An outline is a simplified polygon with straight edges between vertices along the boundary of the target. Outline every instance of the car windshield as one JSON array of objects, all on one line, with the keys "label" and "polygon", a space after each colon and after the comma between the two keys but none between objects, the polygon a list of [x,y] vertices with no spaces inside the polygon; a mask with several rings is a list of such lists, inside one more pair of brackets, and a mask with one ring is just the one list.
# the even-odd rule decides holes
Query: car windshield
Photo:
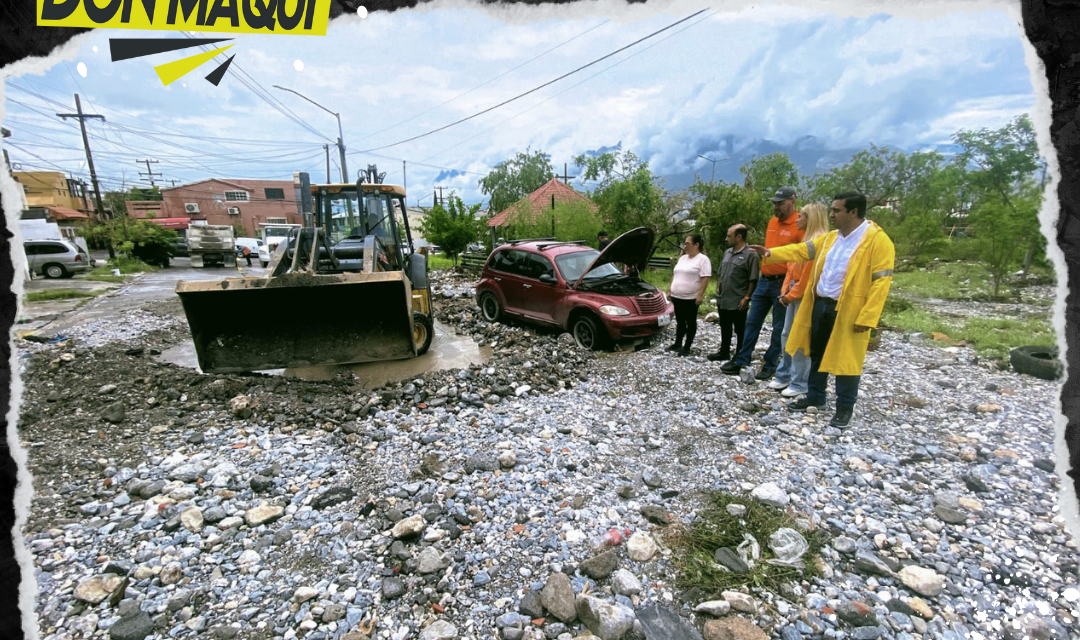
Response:
[{"label": "car windshield", "polygon": [[[555,260],[560,272],[565,280],[570,283],[576,282],[600,253],[595,250],[569,252],[556,257]],[[594,269],[588,274],[587,279],[616,275],[622,273],[613,265],[608,263]]]}]

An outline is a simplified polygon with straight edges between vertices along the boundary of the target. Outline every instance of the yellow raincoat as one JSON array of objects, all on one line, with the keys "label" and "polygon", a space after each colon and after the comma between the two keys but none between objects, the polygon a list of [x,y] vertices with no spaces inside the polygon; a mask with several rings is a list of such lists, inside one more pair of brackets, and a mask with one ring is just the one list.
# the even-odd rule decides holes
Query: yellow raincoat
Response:
[{"label": "yellow raincoat", "polygon": [[[855,333],[855,324],[876,328],[889,291],[894,267],[895,249],[892,241],[876,223],[867,220],[868,227],[849,262],[844,282],[836,308],[837,318],[818,370],[836,375],[861,375],[871,332]],[[816,295],[816,287],[821,275],[827,253],[836,241],[838,231],[834,230],[813,240],[771,249],[771,255],[763,260],[763,264],[782,262],[803,262],[816,259],[799,308],[786,344],[786,352],[792,355],[800,348],[810,354],[811,319]]]}]

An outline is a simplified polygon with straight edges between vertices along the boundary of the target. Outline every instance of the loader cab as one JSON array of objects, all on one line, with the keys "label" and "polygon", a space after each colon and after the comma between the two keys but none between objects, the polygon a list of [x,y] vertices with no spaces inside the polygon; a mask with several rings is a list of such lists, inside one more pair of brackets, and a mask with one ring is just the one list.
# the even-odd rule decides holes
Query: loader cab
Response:
[{"label": "loader cab", "polygon": [[373,236],[377,239],[378,262],[383,269],[401,269],[404,259],[399,245],[398,219],[404,215],[404,193],[399,187],[388,185],[361,185],[359,191],[356,185],[312,185],[313,205],[317,226],[322,227],[328,241],[344,270],[358,270],[362,268],[364,247],[367,237]]}]

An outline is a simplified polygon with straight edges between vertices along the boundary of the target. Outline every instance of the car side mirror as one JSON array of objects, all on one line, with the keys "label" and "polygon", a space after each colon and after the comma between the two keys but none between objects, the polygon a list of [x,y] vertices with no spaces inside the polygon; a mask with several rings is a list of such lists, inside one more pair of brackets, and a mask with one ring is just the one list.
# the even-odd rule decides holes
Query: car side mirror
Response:
[{"label": "car side mirror", "polygon": [[553,275],[549,273],[545,273],[539,277],[539,281],[543,283],[553,285],[558,283],[557,278]]}]

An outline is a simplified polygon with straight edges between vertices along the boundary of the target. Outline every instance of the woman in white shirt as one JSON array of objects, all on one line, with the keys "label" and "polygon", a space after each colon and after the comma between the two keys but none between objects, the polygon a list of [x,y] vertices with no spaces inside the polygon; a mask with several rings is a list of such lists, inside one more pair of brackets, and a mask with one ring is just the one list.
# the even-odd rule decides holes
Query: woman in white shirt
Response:
[{"label": "woman in white shirt", "polygon": [[684,253],[679,259],[673,271],[673,277],[667,293],[673,302],[676,324],[676,340],[667,350],[676,352],[680,356],[688,356],[697,330],[697,314],[704,297],[711,273],[711,263],[708,257],[702,253],[703,239],[698,233],[686,237],[684,244]]}]

